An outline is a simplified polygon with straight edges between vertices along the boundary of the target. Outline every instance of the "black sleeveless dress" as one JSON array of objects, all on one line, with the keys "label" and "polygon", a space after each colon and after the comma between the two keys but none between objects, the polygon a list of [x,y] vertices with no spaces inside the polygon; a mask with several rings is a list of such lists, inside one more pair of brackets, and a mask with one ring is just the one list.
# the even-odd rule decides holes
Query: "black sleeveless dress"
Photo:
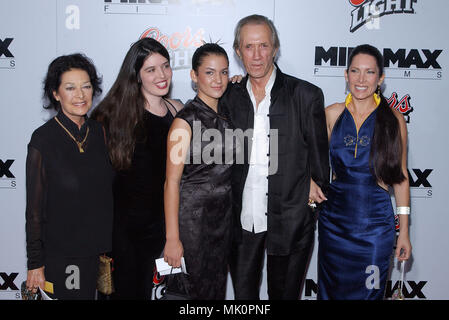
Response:
[{"label": "black sleeveless dress", "polygon": [[114,184],[114,205],[113,254],[115,267],[114,274],[114,281],[116,292],[113,298],[122,299],[150,299],[151,295],[154,260],[160,257],[165,243],[165,232],[163,190],[165,180],[166,158],[166,144],[168,132],[174,117],[168,108],[175,112],[175,107],[166,100],[167,114],[161,117],[145,111],[142,123],[136,127],[137,137],[131,167],[127,170],[117,172]]},{"label": "black sleeveless dress", "polygon": [[[225,300],[226,285],[228,266],[228,257],[231,241],[232,200],[231,189],[231,169],[235,151],[232,139],[225,140],[225,129],[232,129],[229,121],[209,107],[196,96],[175,116],[184,120],[192,127],[192,138],[190,146],[188,164],[185,164],[180,184],[179,232],[184,251],[184,255],[188,277],[188,292],[191,299],[198,300]],[[170,284],[175,287],[179,285],[175,281]]]}]

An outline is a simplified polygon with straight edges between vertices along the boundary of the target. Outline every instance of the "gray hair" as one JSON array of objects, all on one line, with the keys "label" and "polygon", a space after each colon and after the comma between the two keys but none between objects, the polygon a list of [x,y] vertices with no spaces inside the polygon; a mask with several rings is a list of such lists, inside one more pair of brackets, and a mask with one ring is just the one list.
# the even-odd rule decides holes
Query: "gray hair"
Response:
[{"label": "gray hair", "polygon": [[234,40],[233,47],[235,51],[238,47],[239,49],[241,39],[240,34],[241,34],[241,30],[245,25],[250,24],[260,25],[263,24],[267,25],[271,31],[271,37],[272,43],[275,49],[277,49],[280,47],[280,43],[277,31],[272,21],[266,17],[261,15],[254,14],[243,18],[239,21],[235,29],[234,34]]}]

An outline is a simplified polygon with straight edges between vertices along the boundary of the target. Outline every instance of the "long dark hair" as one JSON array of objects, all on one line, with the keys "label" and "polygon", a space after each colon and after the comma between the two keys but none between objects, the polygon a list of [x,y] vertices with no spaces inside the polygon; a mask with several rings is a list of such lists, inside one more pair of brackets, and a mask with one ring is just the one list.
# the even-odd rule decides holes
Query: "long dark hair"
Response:
[{"label": "long dark hair", "polygon": [[53,92],[57,92],[61,82],[61,78],[64,73],[71,70],[76,69],[84,70],[88,74],[93,90],[93,98],[101,94],[102,90],[101,86],[102,78],[98,75],[94,64],[90,58],[80,53],[75,53],[73,54],[60,56],[54,59],[49,65],[46,76],[43,82],[44,84],[44,91],[43,95],[46,102],[45,109],[52,109],[59,111],[61,107],[60,102],[55,99]]},{"label": "long dark hair", "polygon": [[93,118],[103,123],[108,133],[108,146],[111,159],[113,166],[118,170],[126,169],[130,167],[136,141],[137,130],[143,119],[144,111],[145,99],[141,91],[141,81],[139,73],[147,57],[155,53],[158,53],[170,61],[169,53],[163,45],[154,39],[150,38],[143,38],[134,43],[126,54],[117,78],[105,98],[92,113]]},{"label": "long dark hair", "polygon": [[[403,150],[400,129],[398,120],[394,114],[384,96],[380,93],[381,101],[377,109],[373,140],[372,140],[370,152],[370,163],[374,176],[380,181],[388,185],[400,183],[406,179],[402,170],[402,156]],[[348,61],[348,71],[354,57],[359,54],[366,54],[375,58],[379,71],[379,78],[384,74],[384,60],[382,55],[376,47],[366,44],[355,47],[352,51]]]}]

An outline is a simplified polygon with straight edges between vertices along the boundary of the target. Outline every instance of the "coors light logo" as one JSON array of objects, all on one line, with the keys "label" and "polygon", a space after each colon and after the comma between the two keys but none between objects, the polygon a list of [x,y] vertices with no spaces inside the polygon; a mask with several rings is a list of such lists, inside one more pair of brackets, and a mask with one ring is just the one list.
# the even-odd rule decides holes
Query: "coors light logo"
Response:
[{"label": "coors light logo", "polygon": [[406,13],[411,14],[415,13],[414,6],[417,2],[417,0],[349,0],[350,4],[355,7],[351,12],[351,16],[352,18],[351,23],[350,32],[354,32],[367,23],[373,20],[381,17],[385,15],[394,14],[399,14]]},{"label": "coors light logo", "polygon": [[191,69],[191,60],[195,50],[204,43],[204,29],[200,28],[195,32],[192,31],[191,27],[187,26],[184,31],[179,32],[175,32],[169,35],[165,34],[158,27],[152,27],[148,28],[140,35],[140,39],[147,37],[155,39],[165,46],[169,53],[170,54],[171,66],[173,70],[184,69]]}]

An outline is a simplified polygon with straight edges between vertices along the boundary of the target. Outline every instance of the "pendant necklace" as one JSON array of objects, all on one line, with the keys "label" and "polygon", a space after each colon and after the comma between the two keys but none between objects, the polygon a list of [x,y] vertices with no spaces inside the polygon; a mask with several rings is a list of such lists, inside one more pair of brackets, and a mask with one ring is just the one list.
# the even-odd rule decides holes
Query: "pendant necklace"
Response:
[{"label": "pendant necklace", "polygon": [[82,146],[85,142],[88,136],[89,132],[89,126],[87,129],[86,134],[84,138],[81,142],[77,141],[75,138],[69,131],[59,120],[55,115],[55,119],[60,126],[65,130],[70,137],[74,140],[78,147],[80,153],[84,153],[84,150]]}]

